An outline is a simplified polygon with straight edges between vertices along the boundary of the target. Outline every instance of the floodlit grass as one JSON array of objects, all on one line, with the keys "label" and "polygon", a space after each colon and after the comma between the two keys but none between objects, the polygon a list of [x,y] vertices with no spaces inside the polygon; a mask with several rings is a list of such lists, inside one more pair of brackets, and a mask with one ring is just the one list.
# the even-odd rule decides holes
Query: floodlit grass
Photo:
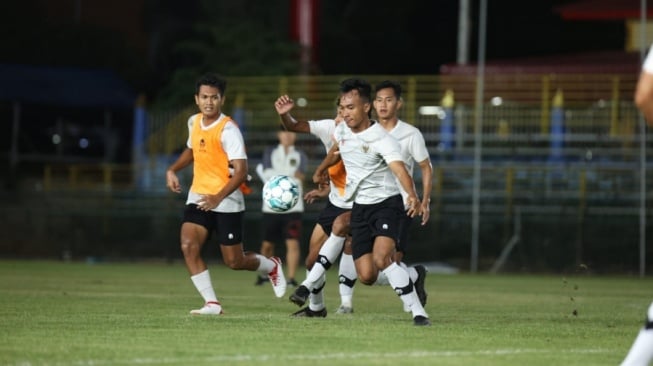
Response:
[{"label": "floodlit grass", "polygon": [[329,314],[326,319],[296,319],[288,316],[298,308],[286,299],[276,299],[269,285],[256,288],[253,273],[232,271],[216,263],[210,264],[213,281],[227,314],[219,317],[188,316],[188,310],[203,305],[182,263],[103,263],[97,264],[32,261],[0,261],[0,365],[16,365],[357,365],[616,365],[622,360],[642,324],[647,306],[653,299],[653,279],[580,275],[563,276],[505,275],[429,275],[427,281],[429,300],[426,308],[434,325],[430,327],[415,327],[391,288],[357,285],[354,298],[355,314],[345,316],[334,314],[339,302],[335,269],[330,271],[326,291]]}]

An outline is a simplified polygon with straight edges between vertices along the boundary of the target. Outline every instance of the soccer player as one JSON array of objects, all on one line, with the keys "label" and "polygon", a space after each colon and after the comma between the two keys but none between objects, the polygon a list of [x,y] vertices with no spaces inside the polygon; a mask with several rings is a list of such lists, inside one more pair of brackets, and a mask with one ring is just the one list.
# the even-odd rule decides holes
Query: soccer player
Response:
[{"label": "soccer player", "polygon": [[[643,366],[648,365],[653,359],[653,302],[649,307],[644,326],[640,330],[627,355],[620,366]],[[634,99],[638,108],[644,116],[649,126],[653,126],[653,52],[651,52],[652,45],[643,63],[636,89]]]},{"label": "soccer player", "polygon": [[[349,217],[352,203],[344,200],[342,195],[345,189],[345,172],[343,163],[339,163],[329,168],[327,172],[329,183],[307,192],[304,198],[309,204],[317,199],[329,196],[325,208],[321,211],[310,238],[309,245],[309,252],[306,258],[307,277],[295,291],[302,289],[306,291],[304,300],[298,305],[303,306],[307,298],[309,302],[307,306],[292,314],[297,317],[326,317],[327,313],[324,301],[323,290],[326,278],[325,272],[341,252],[349,231]],[[334,119],[313,120],[309,121],[296,120],[290,113],[294,106],[294,101],[287,95],[282,95],[275,102],[275,108],[280,117],[283,124],[288,130],[299,133],[311,133],[320,139],[328,152],[333,144],[333,134],[338,123],[342,121],[339,115]],[[309,283],[314,284],[310,289],[306,287]],[[355,281],[355,271],[353,277]]]},{"label": "soccer player", "polygon": [[[416,164],[420,166],[422,182],[421,221],[422,226],[428,222],[430,210],[430,201],[432,186],[432,167],[428,150],[423,136],[419,129],[399,119],[397,114],[402,105],[401,93],[402,89],[398,82],[387,80],[375,85],[375,98],[373,104],[379,122],[387,132],[398,140],[401,148],[402,159],[406,166],[408,173],[412,176]],[[407,267],[403,260],[408,244],[408,232],[412,222],[412,217],[408,215],[402,215],[400,221],[398,246],[395,255],[396,262],[406,269],[415,285],[416,290],[421,303],[424,307],[427,300],[427,294],[424,288],[424,282],[426,275],[425,266],[419,265],[412,267]],[[405,203],[408,198],[408,193],[400,186]],[[384,277],[380,276],[379,281]],[[410,208],[406,206],[406,211]]]},{"label": "soccer player", "polygon": [[[300,245],[299,240],[301,236],[302,224],[302,212],[304,212],[304,201],[300,199],[290,210],[283,212],[275,212],[263,202],[262,208],[263,216],[261,223],[263,240],[261,246],[260,253],[267,257],[273,256],[275,243],[286,242],[286,256],[285,261],[287,268],[287,285],[297,286],[295,279],[296,272],[299,265],[300,255]],[[277,137],[279,142],[277,146],[267,148],[264,152],[262,162],[258,164],[256,170],[260,179],[264,182],[277,175],[285,175],[294,179],[300,189],[300,197],[308,159],[306,153],[295,147],[296,133],[284,129],[277,132]],[[261,286],[269,277],[258,274],[256,284]]]},{"label": "soccer player", "polygon": [[[322,163],[316,170],[314,177],[318,179],[328,167],[340,160],[344,161],[346,172],[345,198],[353,201],[350,224],[351,228],[353,256],[359,280],[367,285],[374,285],[381,271],[386,276],[390,285],[399,296],[404,304],[412,313],[414,324],[418,326],[431,325],[428,316],[419,300],[408,272],[395,262],[395,252],[399,237],[399,223],[401,215],[408,215],[412,217],[421,213],[421,203],[416,194],[413,181],[402,160],[401,149],[397,140],[388,134],[379,123],[370,119],[369,114],[372,107],[371,100],[371,86],[367,81],[355,78],[343,80],[340,86],[340,103],[341,113],[345,123],[340,123],[336,128],[334,135],[335,143]],[[407,199],[404,203],[397,181],[407,194]]]},{"label": "soccer player", "polygon": [[276,257],[267,258],[259,254],[251,252],[243,252],[243,221],[245,206],[243,191],[246,187],[248,166],[243,137],[235,122],[221,111],[225,100],[226,80],[221,76],[207,73],[196,82],[195,101],[200,112],[191,116],[188,121],[189,136],[186,148],[166,172],[167,188],[176,193],[181,193],[182,189],[176,173],[193,163],[193,180],[188,195],[182,221],[180,237],[182,253],[193,284],[204,300],[204,306],[189,313],[196,315],[218,315],[222,313],[222,307],[215,293],[207,266],[201,256],[201,249],[214,231],[221,250],[224,263],[233,270],[247,270],[267,274],[277,297],[285,295],[286,283],[280,259]]}]

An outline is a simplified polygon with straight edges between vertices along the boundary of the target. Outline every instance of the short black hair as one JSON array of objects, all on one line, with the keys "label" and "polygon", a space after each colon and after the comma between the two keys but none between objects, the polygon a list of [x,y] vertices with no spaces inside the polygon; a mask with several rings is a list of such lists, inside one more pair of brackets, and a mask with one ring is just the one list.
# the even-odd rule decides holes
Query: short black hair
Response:
[{"label": "short black hair", "polygon": [[226,91],[227,82],[225,78],[218,74],[208,73],[201,76],[196,82],[196,94],[199,94],[200,87],[203,85],[209,86],[217,88],[221,96],[224,96]]},{"label": "short black hair", "polygon": [[347,93],[353,90],[357,90],[359,95],[364,102],[369,103],[371,99],[371,92],[372,88],[370,83],[365,80],[358,78],[350,78],[342,81],[340,85],[340,90],[341,94]]},{"label": "short black hair", "polygon": [[389,88],[393,89],[396,98],[399,99],[401,98],[402,90],[400,83],[395,81],[389,80],[384,80],[376,85],[375,88],[375,93],[378,93],[378,91],[384,89]]}]

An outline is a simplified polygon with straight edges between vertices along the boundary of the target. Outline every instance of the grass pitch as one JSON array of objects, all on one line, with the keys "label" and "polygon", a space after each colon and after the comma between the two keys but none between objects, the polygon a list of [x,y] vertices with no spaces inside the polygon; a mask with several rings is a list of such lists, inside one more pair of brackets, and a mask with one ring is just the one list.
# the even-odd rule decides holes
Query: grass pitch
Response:
[{"label": "grass pitch", "polygon": [[355,313],[351,315],[334,314],[339,302],[336,271],[332,269],[325,289],[329,316],[324,319],[296,319],[288,316],[298,308],[285,298],[276,299],[270,286],[254,287],[254,272],[235,272],[217,263],[209,263],[214,284],[226,314],[218,317],[190,316],[187,311],[203,305],[182,263],[102,263],[98,264],[0,260],[0,364],[16,366],[46,365],[334,365],[616,365],[622,360],[643,323],[645,312],[653,297],[653,279],[580,275],[563,276],[507,275],[429,275],[426,282],[429,298],[426,308],[434,325],[430,327],[414,327],[409,314],[403,312],[401,302],[389,287],[368,287],[357,283],[354,298]]}]

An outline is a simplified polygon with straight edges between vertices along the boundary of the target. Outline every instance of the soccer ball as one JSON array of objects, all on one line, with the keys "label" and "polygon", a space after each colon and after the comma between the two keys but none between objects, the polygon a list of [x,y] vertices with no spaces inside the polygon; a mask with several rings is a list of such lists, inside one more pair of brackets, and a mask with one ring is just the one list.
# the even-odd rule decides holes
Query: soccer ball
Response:
[{"label": "soccer ball", "polygon": [[271,209],[276,212],[284,212],[289,210],[295,206],[299,199],[299,188],[293,179],[285,175],[278,175],[269,179],[264,185],[262,193],[262,197],[265,204]]}]

